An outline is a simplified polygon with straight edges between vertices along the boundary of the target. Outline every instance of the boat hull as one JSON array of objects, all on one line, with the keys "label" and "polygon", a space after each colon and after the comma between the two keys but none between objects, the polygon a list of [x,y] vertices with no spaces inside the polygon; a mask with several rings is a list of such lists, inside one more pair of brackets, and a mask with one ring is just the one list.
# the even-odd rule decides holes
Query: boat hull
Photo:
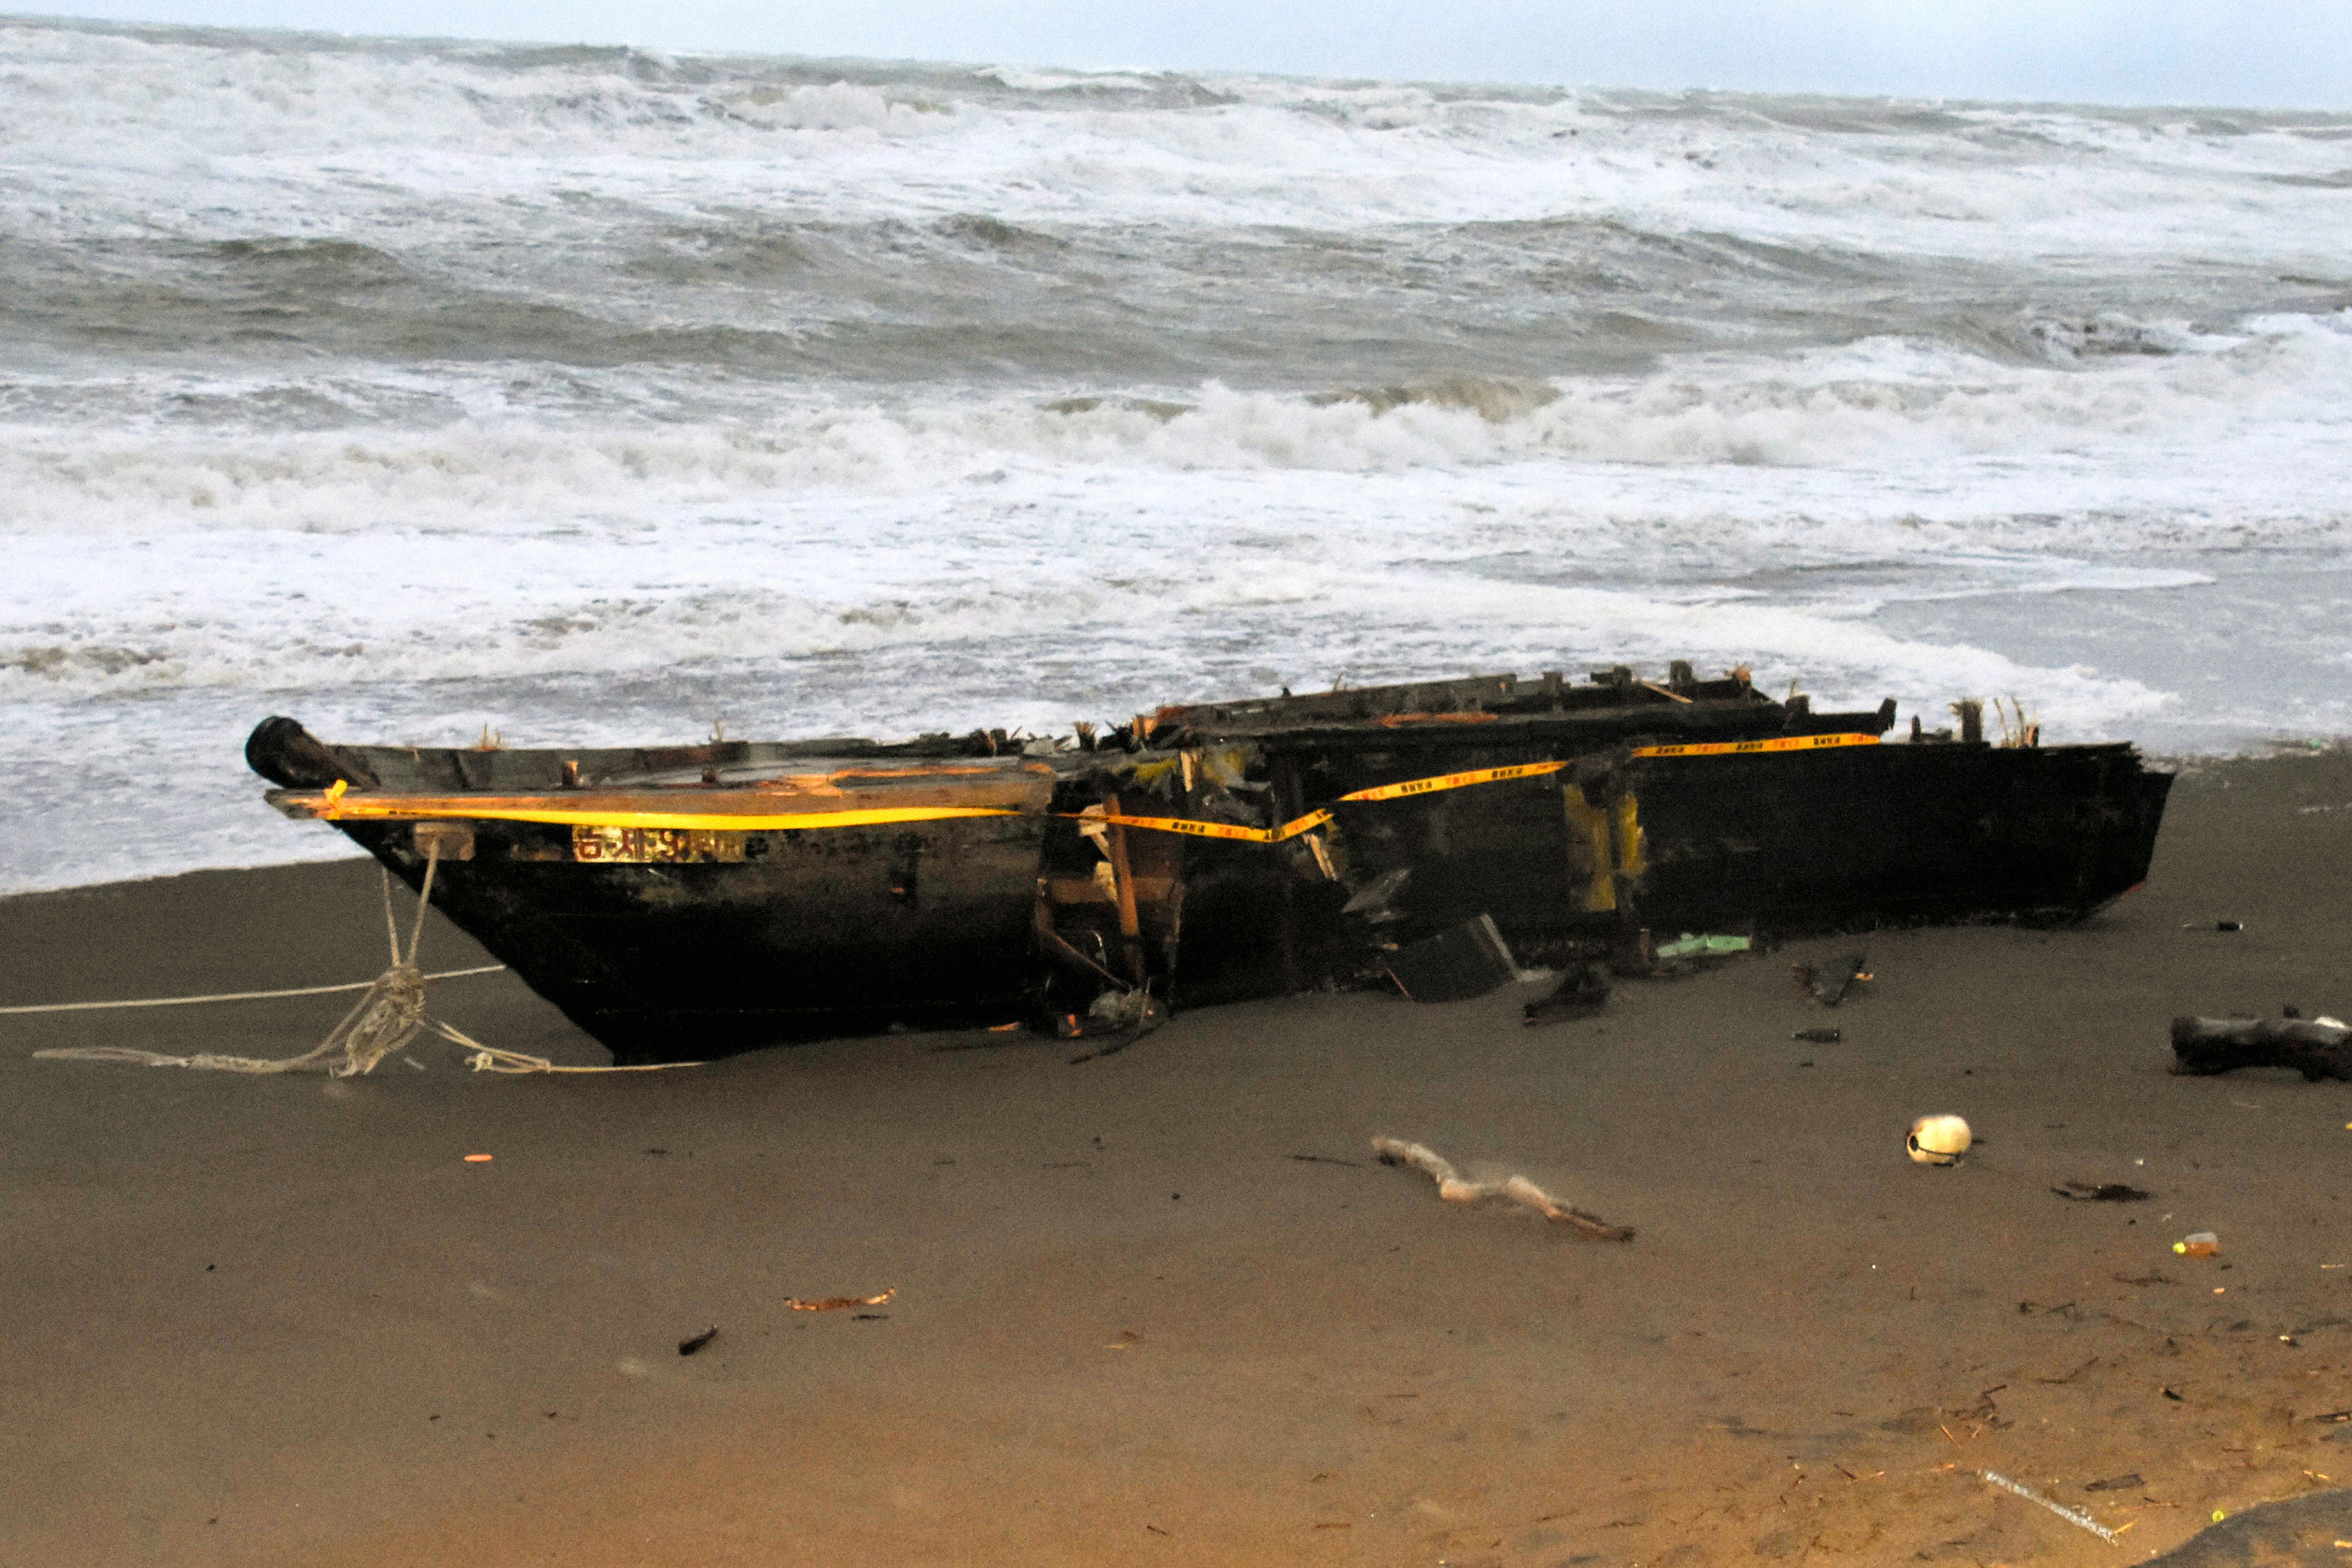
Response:
[{"label": "boat hull", "polygon": [[[1807,751],[1611,759],[1576,774],[1435,795],[1404,809],[1384,803],[1341,809],[1352,882],[1406,868],[1412,876],[1394,902],[1416,930],[1438,930],[1486,913],[1507,933],[1526,939],[1636,925],[1661,931],[1755,931],[1791,934],[1992,920],[2062,922],[2083,918],[2145,879],[2172,776],[2147,770],[2129,745],[2033,748],[1887,743]],[[1455,758],[1465,769],[1511,765],[1517,754],[1490,750]],[[1638,836],[1638,848],[1595,844],[1596,818],[1611,838]],[[1381,776],[1398,764],[1383,757],[1342,777]]]},{"label": "boat hull", "polygon": [[1651,827],[1637,908],[1660,931],[1764,929],[1794,933],[2000,919],[2060,923],[2082,919],[2146,879],[2171,775],[2147,771],[2128,745],[2026,748],[1889,745],[1807,754],[1794,769],[1786,759],[1749,755],[1645,762],[1630,782]]},{"label": "boat hull", "polygon": [[1074,1026],[1099,994],[1141,987],[1184,1006],[1274,994],[1376,974],[1387,949],[1483,916],[1528,950],[1702,931],[1795,935],[1901,924],[2081,919],[2146,878],[2170,780],[2125,745],[2045,747],[1936,740],[1879,743],[1892,713],[1822,716],[1750,700],[1743,678],[1732,700],[1445,716],[1443,725],[1286,711],[1165,710],[1123,750],[954,760],[928,740],[916,756],[810,761],[790,747],[593,753],[589,784],[576,755],[325,747],[287,720],[266,722],[247,749],[291,815],[325,816],[415,888],[432,867],[434,903],[623,1062],[698,1059],[810,1037],[1014,1022]]}]

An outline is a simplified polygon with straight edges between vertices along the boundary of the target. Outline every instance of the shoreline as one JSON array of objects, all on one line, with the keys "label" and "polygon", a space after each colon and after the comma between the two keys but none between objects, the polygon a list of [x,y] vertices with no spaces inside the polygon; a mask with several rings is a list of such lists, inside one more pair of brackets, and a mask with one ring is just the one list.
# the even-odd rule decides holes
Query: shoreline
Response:
[{"label": "shoreline", "polygon": [[[471,1074],[439,1046],[362,1079],[259,1078],[32,1058],[60,1044],[289,1056],[313,1046],[350,997],[0,1019],[0,1204],[17,1352],[0,1373],[10,1563],[749,1563],[794,1554],[913,1563],[1607,1563],[1763,1560],[2116,1562],[2115,1547],[1975,1476],[1989,1468],[2117,1531],[2132,1561],[2257,1503],[2343,1484],[2352,1425],[2317,1419],[2352,1405],[2352,1269],[2340,1173],[2352,1143],[2352,1086],[2271,1070],[2174,1079],[2165,1026],[2173,1013],[2352,1008],[2352,752],[2200,761],[2177,785],[2148,884],[2080,927],[1918,929],[1811,941],[1679,981],[1625,983],[1596,1019],[1523,1028],[1527,985],[1440,1007],[1374,994],[1315,994],[1190,1011],[1118,1056],[1072,1066],[1067,1046],[1029,1036],[918,1035],[791,1047],[656,1075],[514,1079]],[[379,878],[357,858],[0,898],[0,1005],[365,980],[385,961]],[[1573,1240],[1517,1209],[1441,1203],[1428,1177],[1373,1162],[1375,1135],[1424,1142],[1481,1181],[1515,1173],[1638,1235],[1629,1245]],[[606,1057],[513,979],[502,973],[436,985],[427,1005],[486,1043],[587,1066]],[[1833,1015],[1798,999],[1787,965],[1862,951],[1877,978]],[[1912,1165],[1902,1134],[1927,1111],[1965,1114],[1979,1143],[1955,1170]],[[436,914],[423,942],[428,970],[484,961]],[[2067,1182],[2142,1186],[2147,1204],[2065,1202]],[[789,1307],[898,1289],[866,1317]],[[2210,1228],[2221,1255],[2183,1259],[2170,1243]]]}]

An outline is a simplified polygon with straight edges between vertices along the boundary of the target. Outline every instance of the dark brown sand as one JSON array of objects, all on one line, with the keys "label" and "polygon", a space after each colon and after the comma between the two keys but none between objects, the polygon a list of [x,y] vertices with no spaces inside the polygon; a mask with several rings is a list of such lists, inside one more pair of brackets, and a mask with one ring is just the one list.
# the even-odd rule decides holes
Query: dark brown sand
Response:
[{"label": "dark brown sand", "polygon": [[[1919,931],[1811,943],[1678,982],[1626,984],[1597,1021],[1522,1028],[1523,986],[1450,1007],[1353,994],[1199,1011],[1106,1060],[1026,1036],[908,1037],[783,1049],[671,1073],[512,1079],[467,1073],[446,1047],[348,1083],[32,1059],[74,1044],[293,1055],[318,1040],[347,998],[0,1020],[0,1564],[766,1564],[2101,1563],[2146,1558],[2227,1511],[2352,1480],[2352,1086],[2273,1072],[2173,1079],[2165,1026],[2176,1011],[2352,1012],[2352,757],[2333,753],[2208,766],[2181,779],[2150,885],[2082,929]],[[357,863],[187,878],[0,901],[0,1005],[365,979],[384,959],[374,871]],[[1424,1176],[1371,1163],[1374,1134],[1421,1140],[1478,1176],[1515,1172],[1641,1235],[1630,1246],[1573,1240],[1520,1211],[1441,1204]],[[503,974],[437,986],[436,1010],[491,1043],[586,1064],[604,1054]],[[1796,997],[1788,964],[1863,947],[1877,979],[1834,1014]],[[1901,1140],[1923,1111],[1966,1115],[1981,1142],[1956,1171],[1912,1165]],[[2125,1531],[2119,1549],[1977,1478],[1990,1468]],[[2062,1201],[2060,1183],[2132,1183],[2158,1195],[2128,1205]],[[786,1300],[881,1293],[871,1316],[791,1311]],[[434,924],[427,968],[481,962],[469,942]],[[2219,1258],[2178,1258],[2169,1244],[2200,1228],[2221,1234]],[[1834,1024],[1840,1044],[1793,1042],[1793,1029]]]}]

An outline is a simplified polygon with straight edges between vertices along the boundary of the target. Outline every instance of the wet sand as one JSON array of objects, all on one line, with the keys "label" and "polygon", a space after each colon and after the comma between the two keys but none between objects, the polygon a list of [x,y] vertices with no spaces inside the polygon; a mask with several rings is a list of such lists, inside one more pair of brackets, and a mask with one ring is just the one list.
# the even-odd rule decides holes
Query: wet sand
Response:
[{"label": "wet sand", "polygon": [[[623,1564],[2115,1563],[2179,1544],[2213,1515],[2352,1480],[2352,1086],[2271,1071],[2174,1079],[2165,1026],[2175,1012],[2352,1013],[2352,757],[2334,752],[2198,767],[2180,781],[2149,885],[2080,929],[1932,931],[1811,942],[1681,981],[1627,983],[1596,1020],[1523,1028],[1527,985],[1446,1007],[1349,994],[1201,1010],[1104,1060],[1029,1036],[914,1036],[782,1049],[671,1073],[515,1079],[470,1074],[444,1046],[347,1083],[32,1059],[38,1048],[95,1045],[290,1056],[317,1042],[348,997],[0,1020],[1,1564]],[[192,877],[0,900],[0,1005],[264,988],[367,978],[384,962],[374,870],[351,863]],[[1424,1142],[1477,1176],[1516,1172],[1640,1235],[1626,1246],[1575,1239],[1517,1210],[1442,1204],[1427,1178],[1372,1163],[1375,1134]],[[607,1058],[509,975],[438,985],[435,1011],[489,1043],[583,1065]],[[1863,950],[1877,978],[1832,1014],[1800,1000],[1788,965]],[[1912,1165],[1902,1135],[1927,1110],[1966,1115],[1980,1143],[1957,1170]],[[2123,1531],[2120,1550],[1977,1477],[1996,1470]],[[2062,1183],[2131,1183],[2157,1194],[2137,1205],[2063,1201]],[[793,1311],[786,1301],[895,1289],[866,1313]],[[435,916],[427,968],[484,962]],[[2172,1240],[2216,1230],[2218,1258],[2176,1258]]]}]

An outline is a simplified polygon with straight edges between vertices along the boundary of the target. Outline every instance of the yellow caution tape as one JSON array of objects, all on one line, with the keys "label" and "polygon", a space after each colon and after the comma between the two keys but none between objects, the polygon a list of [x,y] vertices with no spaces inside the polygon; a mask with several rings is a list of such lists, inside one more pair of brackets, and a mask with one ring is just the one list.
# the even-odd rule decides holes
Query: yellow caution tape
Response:
[{"label": "yellow caution tape", "polygon": [[1339,797],[1342,802],[1364,802],[1394,799],[1477,784],[1555,773],[1571,765],[1566,761],[1550,762],[1484,769],[1419,779],[1353,792]]},{"label": "yellow caution tape", "polygon": [[1329,809],[1318,809],[1272,830],[1268,842],[1283,842],[1333,820],[1334,814]]},{"label": "yellow caution tape", "polygon": [[1210,820],[1134,816],[1123,815],[1100,815],[1085,817],[1089,822],[1104,822],[1146,830],[1170,832],[1186,836],[1252,842],[1268,842],[1270,830],[1244,826]]},{"label": "yellow caution tape", "polygon": [[1216,821],[1181,818],[1142,817],[1119,815],[1092,816],[1086,820],[1113,823],[1133,827],[1194,837],[1266,844],[1281,843],[1332,820],[1331,811],[1319,809],[1275,828],[1255,828]]},{"label": "yellow caution tape", "polygon": [[1634,749],[1630,755],[1638,758],[1670,758],[1793,752],[1841,747],[1879,745],[1878,736],[1860,733],[1840,733],[1777,738],[1772,740],[1659,746]]}]

